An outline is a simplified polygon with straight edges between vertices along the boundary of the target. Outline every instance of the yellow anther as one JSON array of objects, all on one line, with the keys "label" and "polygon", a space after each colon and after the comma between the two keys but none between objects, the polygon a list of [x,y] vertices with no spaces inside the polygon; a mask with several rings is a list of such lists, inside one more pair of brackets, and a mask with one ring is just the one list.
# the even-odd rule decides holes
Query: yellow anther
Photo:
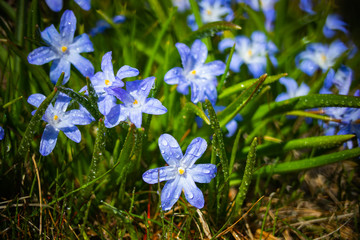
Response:
[{"label": "yellow anther", "polygon": [[106,85],[110,85],[111,84],[110,80],[106,79],[105,82]]},{"label": "yellow anther", "polygon": [[61,49],[62,52],[64,52],[68,49],[67,48],[66,46],[62,46]]},{"label": "yellow anther", "polygon": [[56,115],[54,115],[53,119],[56,120],[58,120],[58,116]]},{"label": "yellow anther", "polygon": [[138,101],[135,99],[133,103],[134,104],[138,104]]},{"label": "yellow anther", "polygon": [[325,62],[326,61],[326,57],[323,53],[321,56],[321,59]]},{"label": "yellow anther", "polygon": [[183,175],[185,173],[185,169],[184,169],[180,167],[179,169],[178,167],[178,171],[180,175]]},{"label": "yellow anther", "polygon": [[191,74],[195,75],[196,74],[196,70],[192,70],[191,73]]},{"label": "yellow anther", "polygon": [[252,56],[252,50],[248,50],[248,55],[251,56]]},{"label": "yellow anther", "polygon": [[212,11],[208,10],[205,12],[209,15],[213,14],[212,13]]}]

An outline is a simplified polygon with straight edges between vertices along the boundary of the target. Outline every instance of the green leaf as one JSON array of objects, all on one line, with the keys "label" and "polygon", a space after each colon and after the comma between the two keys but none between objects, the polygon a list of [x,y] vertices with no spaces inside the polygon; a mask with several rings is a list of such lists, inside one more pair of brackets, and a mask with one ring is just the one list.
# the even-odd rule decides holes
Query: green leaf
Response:
[{"label": "green leaf", "polygon": [[185,44],[189,44],[193,42],[194,40],[199,39],[200,39],[212,36],[218,32],[220,32],[226,30],[239,30],[242,28],[241,27],[237,25],[230,22],[222,21],[218,21],[220,22],[214,22],[208,23],[204,25],[185,38],[184,42]]},{"label": "green leaf", "polygon": [[242,206],[249,188],[253,174],[255,164],[256,160],[256,156],[257,138],[255,137],[252,142],[250,148],[250,150],[247,156],[247,159],[244,173],[238,193],[235,199],[235,210],[234,208],[235,217],[240,216],[238,215],[240,207]]},{"label": "green leaf", "polygon": [[226,108],[218,114],[219,122],[220,122],[220,126],[223,127],[236,116],[239,112],[252,98],[258,91],[264,82],[268,75],[264,74],[254,83],[243,92]]},{"label": "green leaf", "polygon": [[360,147],[356,148],[342,151],[329,154],[323,155],[317,157],[305,159],[303,160],[295,161],[280,163],[274,165],[270,164],[260,168],[254,173],[255,175],[272,174],[282,174],[291,172],[304,170],[321,166],[334,163],[345,160],[355,158],[360,156]]},{"label": "green leaf", "polygon": [[208,118],[203,110],[191,102],[187,102],[184,107],[184,110],[185,108],[188,112],[192,112],[194,113],[198,116],[208,125],[210,125],[210,121],[209,118]]},{"label": "green leaf", "polygon": [[[219,99],[223,99],[224,98],[232,95],[237,92],[242,91],[254,84],[254,83],[258,81],[258,79],[250,79],[248,80],[247,80],[231,86],[231,87],[224,89],[220,95],[219,94]],[[280,78],[289,75],[286,73],[281,73],[281,74],[270,76],[267,77],[263,84],[266,85],[276,81],[280,79]]]},{"label": "green leaf", "polygon": [[301,110],[313,108],[332,107],[345,107],[360,108],[360,97],[348,96],[344,95],[326,94],[315,94],[293,98],[279,102],[274,102],[265,104],[260,106],[255,113],[252,118],[252,120],[258,120],[262,119],[279,114],[295,110]]},{"label": "green leaf", "polygon": [[[347,135],[321,136],[298,139],[291,140],[285,143],[268,143],[262,144],[257,147],[257,155],[275,155],[281,152],[286,152],[291,150],[307,148],[332,148],[338,146],[351,139],[355,137],[355,135],[349,134]],[[242,151],[242,155],[246,155],[250,149],[249,147],[245,147]]]},{"label": "green leaf", "polygon": [[309,112],[303,111],[289,111],[291,112],[287,112],[284,114],[291,116],[299,116],[311,118],[317,119],[325,121],[329,121],[340,122],[342,121],[339,119],[335,119],[331,117],[325,115],[321,115]]}]

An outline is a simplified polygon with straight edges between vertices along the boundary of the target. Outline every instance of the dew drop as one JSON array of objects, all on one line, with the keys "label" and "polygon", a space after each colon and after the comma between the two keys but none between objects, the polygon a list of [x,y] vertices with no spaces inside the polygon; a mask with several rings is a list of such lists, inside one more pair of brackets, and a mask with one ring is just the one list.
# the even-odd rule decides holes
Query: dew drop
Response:
[{"label": "dew drop", "polygon": [[193,199],[194,197],[194,196],[190,191],[187,195],[189,199]]},{"label": "dew drop", "polygon": [[163,144],[161,145],[167,146],[168,144],[166,140],[164,138],[161,143]]},{"label": "dew drop", "polygon": [[166,152],[163,150],[161,150],[161,153],[164,154]]}]

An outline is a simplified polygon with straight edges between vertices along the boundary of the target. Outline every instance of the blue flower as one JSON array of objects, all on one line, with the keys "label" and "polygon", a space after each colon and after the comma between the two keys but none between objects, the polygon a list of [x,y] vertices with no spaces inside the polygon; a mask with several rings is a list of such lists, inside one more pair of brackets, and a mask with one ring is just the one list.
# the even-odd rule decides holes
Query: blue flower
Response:
[{"label": "blue flower", "polygon": [[278,81],[286,87],[287,92],[281,93],[279,94],[275,100],[277,102],[286,100],[292,98],[307,95],[310,90],[309,86],[304,83],[305,82],[301,83],[301,84],[299,88],[297,82],[293,79],[289,77],[283,77]]},{"label": "blue flower", "polygon": [[276,47],[271,41],[267,42],[265,34],[258,31],[252,32],[251,39],[244,36],[238,36],[234,39],[226,38],[220,42],[218,47],[220,51],[224,51],[226,48],[230,48],[236,43],[235,47],[235,51],[232,57],[230,65],[230,69],[235,72],[239,72],[242,64],[246,64],[251,74],[256,78],[260,76],[265,73],[267,62],[267,56],[269,57],[273,65],[277,67],[277,61],[274,55],[277,51]]},{"label": "blue flower", "polygon": [[345,27],[347,24],[341,20],[341,16],[337,14],[331,14],[327,16],[326,22],[323,28],[323,33],[325,37],[330,38],[334,36],[335,35],[335,31],[333,30],[339,30],[345,33],[346,35],[348,32],[348,31]]},{"label": "blue flower", "polygon": [[302,10],[306,12],[311,15],[313,15],[316,13],[311,9],[313,8],[312,1],[313,0],[300,0],[299,6],[301,10]]},{"label": "blue flower", "polygon": [[105,126],[109,128],[117,125],[120,121],[124,121],[128,119],[138,128],[140,128],[142,123],[142,113],[157,115],[165,114],[167,110],[158,99],[152,98],[147,98],[153,85],[155,81],[155,77],[150,77],[143,80],[137,80],[126,83],[126,87],[127,91],[119,87],[113,86],[105,89],[107,93],[115,96],[124,103],[119,105],[115,105],[111,110],[109,114],[105,118]]},{"label": "blue flower", "polygon": [[276,2],[278,2],[278,0],[239,0],[236,2],[243,3],[244,3],[250,6],[253,10],[258,11],[262,10],[265,16],[266,22],[265,21],[265,26],[268,31],[272,31],[273,27],[273,23],[275,20],[276,16],[276,12],[274,7]]},{"label": "blue flower", "polygon": [[76,19],[74,13],[70,10],[66,10],[61,17],[60,28],[60,35],[54,26],[52,25],[41,32],[41,36],[48,46],[40,47],[34,50],[27,57],[29,64],[42,65],[51,61],[54,60],[50,70],[50,80],[55,84],[63,71],[65,74],[63,84],[67,83],[70,77],[70,65],[73,64],[80,72],[84,77],[91,77],[94,72],[94,68],[90,61],[81,56],[80,53],[85,52],[94,52],[93,46],[87,34],[78,35],[75,39],[74,35],[76,28]]},{"label": "blue flower", "polygon": [[347,95],[349,92],[350,88],[353,78],[353,70],[348,67],[341,65],[341,66],[336,73],[333,69],[330,69],[325,79],[323,88],[320,91],[320,93],[325,94],[330,94],[332,93],[330,89],[334,85],[338,91],[338,94],[343,95]]},{"label": "blue flower", "polygon": [[[231,21],[234,19],[234,15],[233,10],[232,10],[230,5],[230,1],[226,0],[203,0],[198,3],[199,5],[200,13],[202,21],[204,24],[212,22],[221,21]],[[198,27],[195,21],[195,17],[193,14],[188,17],[188,24],[193,31],[197,30],[199,28]]]},{"label": "blue flower", "polygon": [[204,102],[206,98],[215,104],[217,97],[216,85],[217,87],[217,80],[216,76],[223,74],[225,70],[225,64],[221,61],[217,60],[209,63],[204,64],[208,53],[206,45],[199,40],[195,40],[191,48],[191,49],[182,43],[176,43],[176,46],[179,52],[182,62],[183,68],[177,67],[171,69],[165,74],[164,79],[166,83],[171,85],[178,84],[177,90],[181,93],[187,95],[189,91],[189,87],[191,87],[191,101],[195,103],[200,102]]},{"label": "blue flower", "polygon": [[172,0],[173,7],[174,6],[175,6],[179,9],[176,9],[180,12],[184,12],[189,9],[190,9],[190,5],[189,0]]},{"label": "blue flower", "polygon": [[[101,66],[102,71],[98,72],[90,78],[90,80],[98,96],[98,105],[100,113],[106,116],[110,113],[110,111],[116,104],[116,99],[113,95],[109,94],[106,90],[110,87],[115,87],[120,88],[124,86],[122,79],[129,77],[133,77],[138,75],[139,71],[136,69],[126,65],[120,68],[115,77],[112,62],[112,52],[110,51],[105,54],[102,59]],[[87,91],[87,85],[80,90],[80,92]]]},{"label": "blue flower", "polygon": [[320,68],[324,72],[333,66],[336,62],[337,58],[341,56],[347,49],[344,43],[336,39],[330,46],[324,44],[316,43],[312,43],[307,46],[305,51],[299,54],[296,58],[296,63],[299,68],[305,73],[310,76],[312,76],[316,70]]},{"label": "blue flower", "polygon": [[[40,151],[41,155],[46,156],[50,154],[53,150],[56,144],[59,131],[61,131],[69,138],[78,144],[81,140],[81,134],[79,130],[75,125],[85,125],[90,124],[92,120],[88,114],[80,110],[76,109],[66,111],[71,99],[66,95],[61,92],[58,96],[54,105],[50,104],[42,118],[46,122],[48,123],[45,128],[41,139],[40,146]],[[29,97],[27,101],[32,105],[36,107],[39,107],[41,103],[45,100],[45,96],[41,94],[34,94]],[[35,110],[31,113],[33,114],[37,111]]]},{"label": "blue flower", "polygon": [[[96,22],[96,26],[90,30],[89,34],[90,36],[94,36],[100,33],[102,33],[106,30],[112,27],[111,26],[107,21],[106,21],[102,19]],[[116,15],[112,20],[114,24],[117,24],[122,23],[125,21],[126,17],[122,15]]]},{"label": "blue flower", "polygon": [[193,139],[186,151],[184,156],[177,141],[170,134],[162,134],[158,141],[159,148],[163,157],[169,166],[148,170],[142,176],[144,181],[149,184],[153,184],[164,181],[168,181],[165,185],[161,192],[161,206],[164,211],[170,210],[180,197],[182,191],[184,191],[185,196],[189,203],[193,206],[200,209],[204,206],[204,196],[200,189],[196,186],[195,182],[204,183],[208,183],[215,177],[217,169],[214,164],[194,164],[202,155],[206,151],[207,145],[206,141],[200,137]]},{"label": "blue flower", "polygon": [[5,133],[4,129],[0,126],[0,140],[3,140],[4,138]]},{"label": "blue flower", "polygon": [[[63,5],[63,0],[45,0],[45,1],[50,9],[53,11],[58,12],[62,9]],[[89,11],[91,7],[91,0],[73,0],[84,10]]]}]

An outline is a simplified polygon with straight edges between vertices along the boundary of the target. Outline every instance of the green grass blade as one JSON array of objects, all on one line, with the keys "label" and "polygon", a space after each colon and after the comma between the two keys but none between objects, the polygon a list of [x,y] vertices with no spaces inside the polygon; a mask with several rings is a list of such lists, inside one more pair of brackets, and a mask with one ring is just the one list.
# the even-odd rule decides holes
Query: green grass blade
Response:
[{"label": "green grass blade", "polygon": [[184,109],[188,110],[186,111],[192,112],[196,114],[198,116],[208,125],[210,125],[210,121],[209,119],[203,110],[191,102],[189,102],[185,104]]},{"label": "green grass blade", "polygon": [[[250,79],[248,80],[247,80],[231,86],[231,87],[224,89],[220,95],[219,94],[219,99],[224,99],[222,98],[228,97],[234,94],[244,90],[248,88],[256,82],[259,80],[257,79]],[[278,80],[282,77],[287,76],[287,73],[281,73],[281,74],[270,76],[267,77],[263,84],[265,85],[269,84]]]},{"label": "green grass blade", "polygon": [[334,163],[345,160],[350,159],[356,158],[360,156],[360,147],[356,147],[358,148],[351,149],[319,156],[317,157],[305,159],[297,161],[293,161],[289,162],[279,163],[275,165],[267,165],[255,171],[254,175],[273,174],[283,174],[298,171],[304,170],[321,166]]},{"label": "green grass blade", "polygon": [[348,96],[344,95],[326,94],[315,94],[293,98],[279,102],[273,102],[269,104],[265,104],[260,106],[255,113],[252,118],[252,120],[258,120],[262,119],[279,114],[282,114],[290,111],[299,110],[303,110],[312,108],[333,107],[343,107],[360,108],[360,97]]},{"label": "green grass blade", "polygon": [[254,83],[248,88],[240,95],[226,108],[218,114],[219,122],[220,122],[220,126],[223,127],[236,116],[239,112],[252,98],[258,91],[264,82],[267,76],[266,73],[259,78],[259,80]]}]

